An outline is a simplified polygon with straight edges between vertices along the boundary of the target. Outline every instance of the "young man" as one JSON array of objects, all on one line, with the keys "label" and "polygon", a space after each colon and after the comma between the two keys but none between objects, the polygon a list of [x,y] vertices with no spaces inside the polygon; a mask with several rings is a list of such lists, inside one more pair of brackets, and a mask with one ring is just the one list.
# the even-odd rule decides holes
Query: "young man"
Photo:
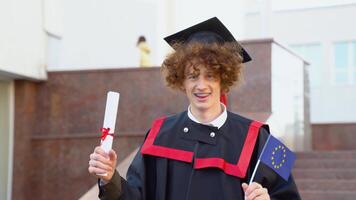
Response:
[{"label": "young man", "polygon": [[190,104],[187,111],[171,116],[155,120],[140,150],[133,161],[128,171],[127,180],[121,178],[115,169],[117,156],[113,149],[107,156],[99,146],[94,151],[90,156],[89,171],[92,175],[107,173],[107,176],[100,176],[99,186],[100,190],[99,197],[103,199],[147,199],[173,200],[202,199],[206,200],[227,199],[267,200],[272,199],[300,199],[298,192],[292,177],[286,182],[272,170],[261,164],[252,184],[248,185],[258,157],[261,152],[269,133],[268,126],[227,111],[225,105],[220,103],[220,96],[228,92],[230,87],[240,80],[242,63],[251,60],[248,54],[236,41],[231,34],[217,18],[213,18],[170,36],[165,39],[176,51],[168,56],[162,65],[162,69],[169,87],[183,91],[186,95]]}]

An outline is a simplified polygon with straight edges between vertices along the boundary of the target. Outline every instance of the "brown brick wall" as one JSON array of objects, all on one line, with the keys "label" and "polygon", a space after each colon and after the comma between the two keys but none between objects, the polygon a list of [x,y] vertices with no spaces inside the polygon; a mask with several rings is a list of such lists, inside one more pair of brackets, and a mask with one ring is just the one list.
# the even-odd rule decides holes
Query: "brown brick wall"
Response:
[{"label": "brown brick wall", "polygon": [[271,53],[271,41],[265,40],[258,40],[253,42],[243,43],[244,48],[248,51],[253,59],[249,62],[245,64],[244,72],[244,76],[242,82],[238,86],[233,88],[229,96],[230,110],[234,112],[253,113],[270,113],[271,111]]},{"label": "brown brick wall", "polygon": [[181,93],[168,90],[161,81],[159,68],[152,68],[148,69],[129,69],[94,71],[58,72],[49,73],[48,82],[15,81],[15,138],[13,184],[13,199],[26,199],[30,196],[36,196],[36,199],[74,199],[79,197],[95,183],[95,179],[91,178],[87,173],[88,157],[99,141],[99,130],[103,122],[107,90],[119,91],[121,95],[116,129],[119,136],[114,142],[114,149],[119,152],[120,160],[131,152],[142,142],[143,138],[153,119],[157,117],[174,113],[186,109],[187,101]]},{"label": "brown brick wall", "polygon": [[[32,133],[35,128],[36,105],[35,101],[37,92],[36,83],[33,83],[25,81],[17,81],[15,88],[15,123],[14,145],[13,168],[13,191],[12,195],[13,199],[23,199],[27,196],[31,196],[31,187],[33,182],[30,177],[34,170],[32,170],[29,164],[34,159],[30,157],[31,149],[31,137]],[[21,197],[19,198],[19,194]]]},{"label": "brown brick wall", "polygon": [[336,123],[332,124],[312,124],[312,144],[313,150],[356,150],[356,123]]}]

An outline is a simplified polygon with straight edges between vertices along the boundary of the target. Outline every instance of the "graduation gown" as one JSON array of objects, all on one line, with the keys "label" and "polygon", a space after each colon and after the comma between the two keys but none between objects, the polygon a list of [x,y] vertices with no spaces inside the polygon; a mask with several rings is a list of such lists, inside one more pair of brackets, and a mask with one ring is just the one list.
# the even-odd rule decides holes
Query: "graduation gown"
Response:
[{"label": "graduation gown", "polygon": [[[233,113],[228,112],[226,121],[220,129],[197,123],[189,119],[186,111],[176,115],[155,120],[144,142],[129,168],[127,175],[127,180],[123,179],[116,170],[109,184],[99,185],[99,199],[132,200],[193,200],[197,199],[212,200],[222,199],[227,200],[244,200],[244,194],[241,184],[249,181],[258,158],[267,139],[269,132],[268,126]],[[267,188],[271,199],[300,199],[297,189],[292,176],[286,181],[268,167],[261,163],[253,180]]]}]

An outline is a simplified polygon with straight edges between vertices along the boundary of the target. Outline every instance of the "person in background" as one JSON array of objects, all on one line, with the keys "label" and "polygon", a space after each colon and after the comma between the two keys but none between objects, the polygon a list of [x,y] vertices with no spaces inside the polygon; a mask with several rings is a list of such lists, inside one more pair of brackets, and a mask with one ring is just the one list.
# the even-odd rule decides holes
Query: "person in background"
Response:
[{"label": "person in background", "polygon": [[144,36],[140,36],[138,39],[137,43],[136,47],[137,46],[140,52],[140,61],[139,66],[142,67],[147,67],[152,66],[152,64],[150,58],[150,51],[151,51],[149,46],[147,42],[145,37]]}]

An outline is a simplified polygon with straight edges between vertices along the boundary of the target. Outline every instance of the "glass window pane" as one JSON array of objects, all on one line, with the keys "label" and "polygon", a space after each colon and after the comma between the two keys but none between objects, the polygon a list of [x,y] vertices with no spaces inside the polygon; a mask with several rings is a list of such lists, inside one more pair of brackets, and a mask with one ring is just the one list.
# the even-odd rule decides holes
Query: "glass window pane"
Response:
[{"label": "glass window pane", "polygon": [[304,56],[303,45],[291,45],[290,47],[293,51],[299,55]]},{"label": "glass window pane", "polygon": [[336,68],[347,68],[347,64],[348,58],[347,59],[348,53],[348,44],[345,42],[341,42],[343,43],[336,43],[334,47],[334,51],[335,65]]},{"label": "glass window pane", "polygon": [[321,83],[322,66],[321,65],[322,61],[321,52],[321,45],[319,44],[308,44],[304,45],[290,45],[290,48],[299,55],[303,58],[311,65],[308,66],[309,72],[310,82],[311,86],[319,86]]},{"label": "glass window pane", "polygon": [[347,78],[348,80],[347,76],[348,76],[346,71],[342,71],[340,72],[336,72],[335,75],[335,82],[338,84],[346,84],[347,82]]},{"label": "glass window pane", "polygon": [[356,42],[352,42],[352,66],[353,80],[353,84],[356,85]]},{"label": "glass window pane", "polygon": [[352,43],[353,47],[352,50],[353,48],[353,66],[355,71],[356,69],[356,42],[354,42]]},{"label": "glass window pane", "polygon": [[322,74],[321,59],[321,45],[307,45],[305,48],[305,57],[310,64],[310,80],[311,86],[317,86],[321,84],[321,76],[323,73]]}]

